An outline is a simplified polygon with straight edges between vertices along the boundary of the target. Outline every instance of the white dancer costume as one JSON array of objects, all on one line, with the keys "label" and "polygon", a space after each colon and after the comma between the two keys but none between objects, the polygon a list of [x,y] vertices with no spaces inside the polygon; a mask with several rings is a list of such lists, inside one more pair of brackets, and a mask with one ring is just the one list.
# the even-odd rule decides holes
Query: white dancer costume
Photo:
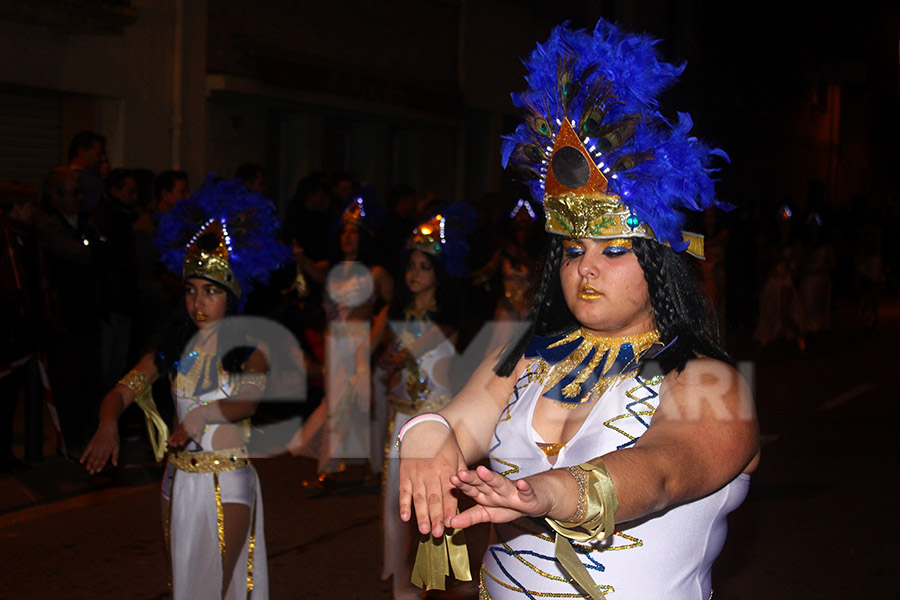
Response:
[{"label": "white dancer costume", "polygon": [[[451,389],[434,377],[435,366],[442,360],[452,358],[457,351],[449,339],[445,339],[420,357],[412,369],[410,364],[402,370],[398,381],[388,392],[388,402],[393,416],[387,428],[386,467],[383,513],[384,533],[384,560],[382,574],[383,581],[392,576],[403,579],[402,585],[411,586],[409,579],[412,569],[408,552],[414,525],[402,522],[399,517],[399,453],[393,441],[397,433],[410,419],[418,414],[436,412],[448,404],[452,397]],[[416,332],[420,335],[434,324],[426,316]],[[397,581],[395,585],[395,590],[401,582]]]},{"label": "white dancer costume", "polygon": [[[720,490],[703,498],[630,522],[617,524],[615,534],[604,541],[585,544],[570,542],[595,582],[609,600],[706,600],[711,594],[710,569],[724,542],[727,526],[725,516],[743,502],[749,487],[749,475],[740,475]],[[577,465],[615,450],[631,447],[648,427],[658,404],[661,376],[646,381],[637,376],[627,377],[611,387],[598,399],[579,431],[560,450],[555,464],[551,465],[538,443],[543,442],[532,427],[535,405],[542,392],[542,385],[534,375],[538,363],[535,359],[520,379],[496,427],[489,454],[492,469],[514,480],[553,468]],[[512,522],[494,526],[491,543],[485,554],[481,573],[482,599],[530,599],[545,597],[587,598],[554,558],[554,535],[543,519],[521,518]]]},{"label": "white dancer costume", "polygon": [[369,357],[371,319],[376,302],[373,279],[368,267],[359,262],[341,262],[329,275],[324,305],[329,319],[325,342],[326,397],[310,416],[299,432],[300,443],[294,453],[317,459],[319,473],[330,473],[339,471],[345,459],[369,459],[371,454],[369,397],[355,397],[355,393],[365,393],[365,386],[353,386],[356,369],[357,352],[362,352]]},{"label": "white dancer costume", "polygon": [[[169,455],[162,487],[162,495],[169,503],[169,513],[166,524],[166,537],[170,549],[173,595],[174,600],[234,600],[241,599],[266,600],[268,596],[268,576],[262,499],[258,477],[248,458],[246,447],[213,450],[212,438],[219,425],[212,424],[206,427],[199,443],[191,442],[185,451]],[[179,422],[193,409],[228,397],[234,392],[236,380],[240,375],[230,376],[214,365],[213,355],[200,369],[200,377],[205,372],[216,374],[217,380],[208,391],[192,396],[187,390],[190,377],[178,373],[173,390]],[[224,547],[222,504],[237,503],[247,505],[250,510],[250,525],[225,596],[220,587],[223,577],[223,552],[235,551]],[[200,354],[196,362],[201,364],[207,355]]]}]

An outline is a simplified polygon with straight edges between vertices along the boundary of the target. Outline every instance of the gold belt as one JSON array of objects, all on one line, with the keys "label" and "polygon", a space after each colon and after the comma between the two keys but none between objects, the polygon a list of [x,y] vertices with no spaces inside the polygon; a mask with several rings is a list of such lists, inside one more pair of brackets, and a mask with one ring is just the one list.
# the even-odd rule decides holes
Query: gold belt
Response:
[{"label": "gold belt", "polygon": [[433,396],[425,399],[416,401],[408,398],[397,397],[390,393],[388,400],[390,407],[397,411],[414,415],[425,412],[435,412],[445,406],[449,402],[450,397],[446,395]]},{"label": "gold belt", "polygon": [[186,472],[197,473],[220,472],[234,470],[249,466],[250,462],[247,449],[243,447],[204,452],[190,452],[182,451],[168,453],[168,462],[178,469]]}]

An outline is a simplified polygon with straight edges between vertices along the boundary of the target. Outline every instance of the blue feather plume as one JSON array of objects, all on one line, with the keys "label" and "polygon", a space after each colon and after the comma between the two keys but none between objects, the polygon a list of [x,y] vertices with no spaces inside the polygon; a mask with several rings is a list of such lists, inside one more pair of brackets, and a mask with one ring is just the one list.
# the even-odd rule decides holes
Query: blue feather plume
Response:
[{"label": "blue feather plume", "polygon": [[648,223],[659,240],[679,251],[687,246],[681,234],[685,210],[701,211],[714,206],[729,207],[715,199],[712,157],[729,158],[723,151],[706,146],[690,134],[693,123],[688,113],[678,113],[677,123],[669,124],[658,110],[657,95],[676,82],[685,66],[663,62],[656,48],[657,41],[644,35],[626,33],[607,21],[600,20],[592,33],[569,29],[567,22],[554,28],[547,42],[540,44],[523,63],[527,69],[528,90],[512,94],[513,103],[524,112],[525,119],[512,134],[504,136],[501,149],[503,167],[512,167],[527,184],[536,200],[543,201],[546,168],[562,119],[572,120],[586,148],[600,148],[603,156],[594,160],[609,179],[608,193],[617,195],[642,220]]},{"label": "blue feather plume", "polygon": [[255,285],[267,283],[270,273],[290,259],[291,250],[277,239],[280,224],[274,204],[255,191],[250,191],[238,179],[223,180],[210,173],[205,183],[188,198],[180,201],[162,217],[154,239],[154,245],[160,252],[162,261],[172,273],[181,276],[187,248],[192,238],[210,218],[225,219],[232,244],[229,261],[242,293],[237,308],[242,309],[249,293]]}]

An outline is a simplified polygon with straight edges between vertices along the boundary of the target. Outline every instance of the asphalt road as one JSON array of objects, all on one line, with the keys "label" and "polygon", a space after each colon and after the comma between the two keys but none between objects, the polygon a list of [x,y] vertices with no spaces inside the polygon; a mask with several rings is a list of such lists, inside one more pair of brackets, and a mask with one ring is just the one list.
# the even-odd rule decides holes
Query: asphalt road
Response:
[{"label": "asphalt road", "polygon": [[[730,534],[714,572],[715,600],[845,599],[900,599],[900,579],[896,576],[900,527],[895,490],[898,474],[895,425],[898,415],[894,343],[900,333],[900,303],[883,305],[877,327],[864,331],[855,326],[851,312],[837,318],[834,332],[809,342],[805,352],[786,342],[753,354],[757,401],[763,436],[763,458],[746,501],[730,518]],[[147,474],[130,479],[132,485],[106,485],[66,498],[0,513],[0,563],[3,575],[0,598],[59,599],[165,599],[167,578],[160,523],[157,486]],[[283,456],[256,461],[263,487],[272,599],[388,599],[391,584],[380,581],[380,489],[361,482],[361,472],[352,469],[333,493],[325,494],[303,485],[314,476],[314,464],[309,460]],[[462,583],[441,598],[475,598],[474,586]],[[473,567],[478,565],[478,548],[484,543],[485,531],[471,532]],[[18,480],[6,477],[0,483],[10,494]]]}]

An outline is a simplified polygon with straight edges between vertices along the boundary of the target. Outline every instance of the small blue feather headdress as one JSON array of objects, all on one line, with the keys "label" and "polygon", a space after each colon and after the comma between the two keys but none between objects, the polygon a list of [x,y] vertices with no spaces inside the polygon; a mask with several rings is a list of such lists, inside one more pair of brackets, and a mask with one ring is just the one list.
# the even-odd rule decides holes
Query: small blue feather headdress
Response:
[{"label": "small blue feather headdress", "polygon": [[684,68],[662,61],[650,37],[626,33],[602,19],[591,34],[562,25],[554,28],[548,41],[538,46],[526,61],[528,90],[512,96],[514,104],[524,111],[525,120],[502,142],[503,166],[512,168],[528,185],[534,198],[543,202],[548,232],[575,237],[603,239],[641,236],[702,257],[702,237],[681,231],[686,210],[701,211],[714,206],[728,207],[716,201],[710,164],[714,155],[728,160],[724,152],[707,147],[689,134],[693,124],[689,115],[681,112],[673,126],[659,112],[656,96],[675,82]]},{"label": "small blue feather headdress", "polygon": [[221,180],[210,174],[205,183],[188,198],[180,201],[162,217],[153,244],[160,250],[162,262],[174,273],[184,278],[199,277],[219,284],[234,293],[238,301],[238,309],[242,308],[254,284],[266,283],[271,272],[290,258],[290,248],[276,240],[280,225],[274,205],[258,192],[249,190],[238,180]]},{"label": "small blue feather headdress", "polygon": [[407,243],[408,249],[417,249],[438,259],[450,275],[461,278],[467,274],[466,258],[469,248],[467,237],[475,230],[475,217],[474,210],[466,204],[459,203],[450,205],[415,228]]}]

